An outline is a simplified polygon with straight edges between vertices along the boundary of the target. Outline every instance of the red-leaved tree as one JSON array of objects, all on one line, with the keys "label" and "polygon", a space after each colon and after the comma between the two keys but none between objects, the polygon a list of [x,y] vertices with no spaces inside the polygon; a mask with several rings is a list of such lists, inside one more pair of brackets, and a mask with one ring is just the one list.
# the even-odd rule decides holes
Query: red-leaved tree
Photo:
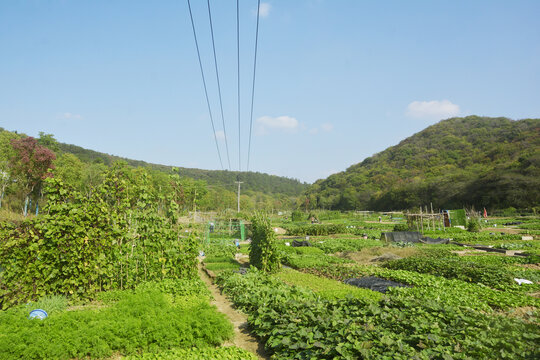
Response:
[{"label": "red-leaved tree", "polygon": [[43,146],[39,145],[36,139],[32,137],[11,140],[11,144],[14,150],[15,154],[10,160],[11,172],[20,182],[24,191],[25,203],[23,214],[27,216],[29,198],[32,193],[36,192],[40,192],[43,180],[53,175],[48,170],[54,168],[53,162],[56,158],[55,153]]}]

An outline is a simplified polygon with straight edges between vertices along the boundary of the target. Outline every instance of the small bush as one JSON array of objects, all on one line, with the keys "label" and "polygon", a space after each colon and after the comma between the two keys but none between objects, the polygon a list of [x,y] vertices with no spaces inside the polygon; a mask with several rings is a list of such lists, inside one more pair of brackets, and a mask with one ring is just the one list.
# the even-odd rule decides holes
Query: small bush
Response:
[{"label": "small bush", "polygon": [[396,224],[393,229],[394,232],[409,231],[409,228],[407,224]]},{"label": "small bush", "polygon": [[481,227],[479,222],[477,219],[473,219],[471,218],[468,223],[467,226],[467,230],[470,232],[480,232]]},{"label": "small bush", "polygon": [[296,210],[292,212],[291,217],[291,221],[296,222],[307,220],[305,219],[305,215],[303,212]]}]

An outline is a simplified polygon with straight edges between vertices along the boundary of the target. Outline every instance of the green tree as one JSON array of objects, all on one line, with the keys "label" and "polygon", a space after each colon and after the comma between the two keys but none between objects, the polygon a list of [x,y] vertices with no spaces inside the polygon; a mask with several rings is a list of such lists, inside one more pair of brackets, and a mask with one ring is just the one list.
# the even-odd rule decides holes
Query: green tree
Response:
[{"label": "green tree", "polygon": [[60,152],[60,149],[58,141],[56,140],[52,134],[45,134],[43,131],[39,132],[38,144],[49,149],[57,154]]},{"label": "green tree", "polygon": [[12,183],[13,179],[11,174],[11,170],[9,166],[9,162],[11,158],[15,156],[14,148],[11,145],[11,141],[18,138],[16,134],[6,131],[0,131],[0,209],[2,206],[2,201],[8,186]]},{"label": "green tree", "polygon": [[83,188],[83,173],[84,165],[75,155],[67,153],[62,153],[54,162],[55,168],[53,172],[54,176],[75,189],[80,190]]}]

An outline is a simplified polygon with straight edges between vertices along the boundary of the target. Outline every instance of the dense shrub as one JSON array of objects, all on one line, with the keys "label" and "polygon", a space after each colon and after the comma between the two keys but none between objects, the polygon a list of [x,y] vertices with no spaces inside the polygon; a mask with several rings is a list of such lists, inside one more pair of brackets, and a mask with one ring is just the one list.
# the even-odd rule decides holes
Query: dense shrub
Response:
[{"label": "dense shrub", "polygon": [[305,221],[306,219],[306,214],[303,212],[296,210],[294,210],[291,215],[291,221],[296,222]]},{"label": "dense shrub", "polygon": [[467,230],[470,232],[480,232],[481,229],[480,222],[476,219],[471,218],[468,222],[467,225]]},{"label": "dense shrub", "polygon": [[409,226],[406,224],[395,224],[393,230],[394,232],[409,231]]}]

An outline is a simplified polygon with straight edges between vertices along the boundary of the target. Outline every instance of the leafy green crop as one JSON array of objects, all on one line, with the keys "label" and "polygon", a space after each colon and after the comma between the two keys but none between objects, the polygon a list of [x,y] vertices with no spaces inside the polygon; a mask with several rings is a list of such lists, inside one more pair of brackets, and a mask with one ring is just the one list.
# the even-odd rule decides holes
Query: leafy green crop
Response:
[{"label": "leafy green crop", "polygon": [[441,276],[450,279],[459,279],[467,282],[484,284],[493,288],[499,288],[505,285],[510,285],[514,283],[511,273],[503,268],[496,266],[465,261],[458,258],[442,258],[416,257],[403,258],[405,259],[394,260],[387,262],[383,266],[389,269],[415,271],[420,273],[424,273]]},{"label": "leafy green crop", "polygon": [[361,298],[367,301],[371,300],[377,302],[383,297],[380,293],[345,284],[341,282],[316,276],[311,274],[305,273],[290,269],[283,269],[273,276],[289,284],[307,288],[315,292],[325,298],[343,298],[350,296]]},{"label": "leafy green crop", "polygon": [[351,261],[343,258],[321,254],[318,255],[314,254],[304,255],[300,255],[285,253],[282,258],[282,262],[286,265],[290,266],[297,269],[310,267],[321,266],[328,264],[335,264],[350,263]]},{"label": "leafy green crop", "polygon": [[[201,297],[189,296],[190,302],[177,301],[173,304],[152,284],[134,291],[127,291],[108,307],[67,311],[55,314],[43,320],[27,320],[28,313],[20,306],[0,313],[0,358],[49,359],[64,359],[89,357],[93,358],[110,356],[114,352],[125,354],[134,354],[144,351],[154,352],[175,347],[180,348],[190,348],[194,346],[218,346],[233,335],[232,326],[223,314],[217,312],[215,307],[209,305],[207,298],[197,302],[192,300]],[[180,290],[178,286],[168,287],[172,293],[192,292],[188,287]]]},{"label": "leafy green crop", "polygon": [[439,302],[435,298],[416,299],[397,296],[385,297],[380,303],[354,298],[327,300],[301,288],[288,286],[259,272],[251,271],[245,276],[223,273],[217,278],[224,292],[229,295],[234,303],[249,314],[249,323],[254,332],[266,342],[266,347],[276,359],[325,359],[344,358],[348,359],[369,358],[394,359],[427,358],[456,359],[481,358],[528,359],[540,356],[540,351],[537,346],[540,336],[538,325],[499,316],[492,316]]},{"label": "leafy green crop", "polygon": [[318,241],[314,242],[314,246],[321,249],[327,254],[333,254],[339,252],[359,251],[367,247],[380,246],[382,245],[381,241],[376,239],[349,238],[325,238]]},{"label": "leafy green crop", "polygon": [[128,356],[125,360],[211,360],[258,360],[257,356],[243,349],[233,346],[227,346],[223,347],[197,347],[182,349],[183,348],[154,353],[146,353],[139,355]]}]

